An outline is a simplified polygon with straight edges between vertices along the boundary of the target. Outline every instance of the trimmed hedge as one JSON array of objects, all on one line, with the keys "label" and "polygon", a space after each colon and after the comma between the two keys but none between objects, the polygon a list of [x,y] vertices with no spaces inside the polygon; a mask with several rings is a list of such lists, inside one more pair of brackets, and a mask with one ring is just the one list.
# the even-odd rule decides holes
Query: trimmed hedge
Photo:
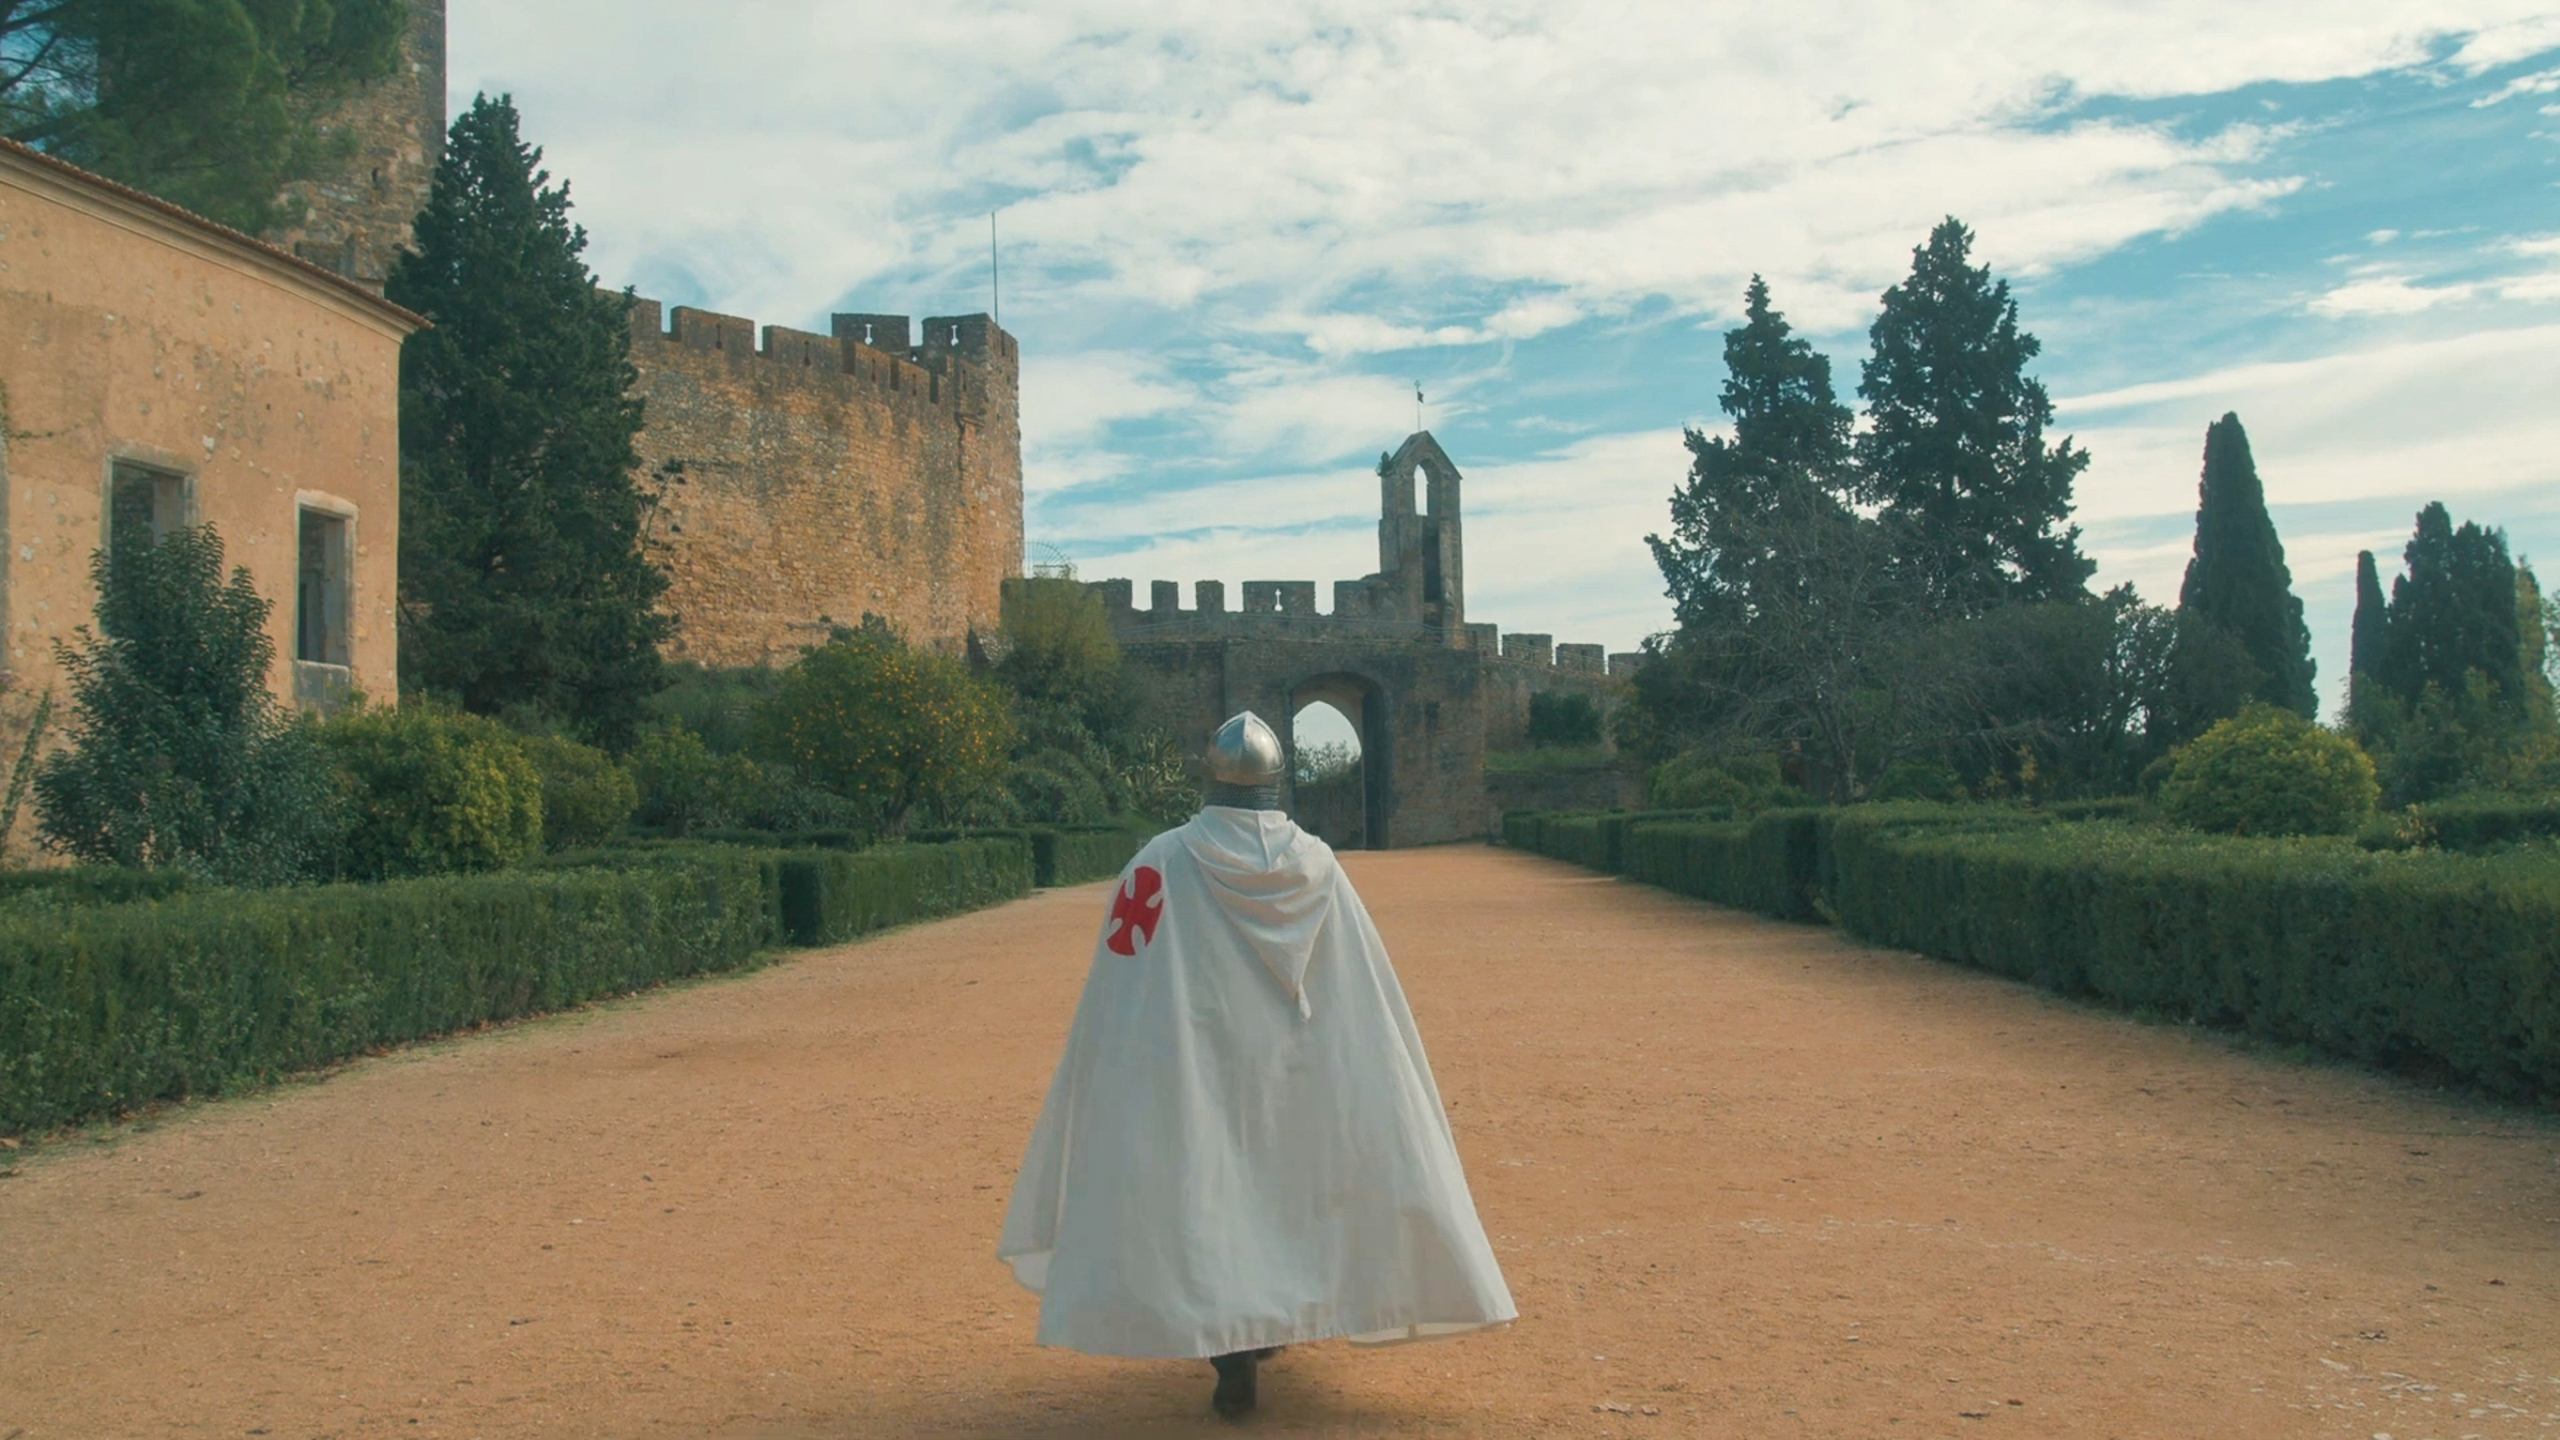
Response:
[{"label": "trimmed hedge", "polygon": [[2367,849],[2407,849],[2430,844],[2449,850],[2477,850],[2560,839],[2560,799],[2491,797],[2446,800],[2413,807],[2417,825],[2409,825],[2405,816],[2382,814],[2358,839]]},{"label": "trimmed hedge", "polygon": [[[2499,854],[2372,853],[2342,841],[2211,837],[2112,820],[1983,806],[1874,805],[1823,811],[1776,812],[1750,824],[1661,823],[1630,816],[1627,875],[1708,900],[1777,915],[1818,898],[1859,938],[1991,970],[2060,991],[2250,1032],[2392,1067],[2418,1062],[2505,1094],[2560,1102],[2560,863],[2536,849]],[[1523,846],[1583,829],[1552,816],[1505,830]]]},{"label": "trimmed hedge", "polygon": [[1151,833],[1127,827],[1099,826],[1033,830],[1031,838],[1037,883],[1044,887],[1074,884],[1116,876],[1153,837]]},{"label": "trimmed hedge", "polygon": [[0,918],[0,1133],[38,1129],[115,1113],[151,1101],[219,1092],[377,1047],[561,1007],[687,975],[745,965],[777,938],[765,868],[745,853],[618,871],[523,872],[281,891],[194,891],[157,902]]},{"label": "trimmed hedge", "polygon": [[174,869],[153,870],[99,866],[81,866],[53,870],[0,871],[0,913],[15,905],[35,904],[56,907],[68,905],[95,906],[164,898],[192,887],[194,880],[189,871]]},{"label": "trimmed hedge", "polygon": [[689,842],[644,843],[550,857],[540,868],[472,876],[264,891],[177,888],[135,871],[46,872],[46,881],[0,876],[0,897],[58,892],[90,901],[85,906],[0,904],[0,1135],[75,1123],[161,1100],[222,1092],[380,1047],[570,1006],[685,976],[754,966],[777,943],[825,944],[1018,896],[1033,885],[1032,843],[1019,835],[932,845],[887,845],[860,852],[762,849]]},{"label": "trimmed hedge", "polygon": [[1807,809],[1769,811],[1747,822],[1638,824],[1627,827],[1624,875],[1697,898],[1782,919],[1809,920],[1816,917],[1815,893],[1818,873],[1816,818],[1823,812]]},{"label": "trimmed hedge", "polygon": [[811,850],[784,853],[778,860],[778,906],[784,935],[801,945],[835,944],[893,926],[969,910],[1028,893],[1035,881],[1030,846],[1019,838],[1008,837],[923,845],[893,844],[858,852]]}]

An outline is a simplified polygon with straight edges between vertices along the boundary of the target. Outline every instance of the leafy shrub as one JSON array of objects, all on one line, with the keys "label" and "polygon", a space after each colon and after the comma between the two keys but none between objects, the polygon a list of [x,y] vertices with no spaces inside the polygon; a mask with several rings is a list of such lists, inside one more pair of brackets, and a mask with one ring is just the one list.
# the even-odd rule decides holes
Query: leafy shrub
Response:
[{"label": "leafy shrub", "polygon": [[1119,771],[1130,811],[1136,816],[1164,825],[1188,819],[1202,807],[1204,790],[1191,773],[1179,744],[1162,732],[1149,732],[1133,741]]},{"label": "leafy shrub", "polygon": [[666,666],[667,685],[642,705],[657,726],[679,726],[696,734],[714,755],[744,753],[752,743],[754,714],[779,689],[783,672],[763,666],[716,668],[680,661]]},{"label": "leafy shrub", "polygon": [[513,866],[539,851],[544,833],[543,778],[519,739],[495,721],[422,701],[394,708],[362,707],[340,713],[320,728],[321,738],[349,781],[357,813],[343,850],[343,872],[354,879],[379,879],[460,873]]},{"label": "leafy shrub", "polygon": [[626,761],[638,795],[637,820],[680,837],[702,831],[740,827],[768,808],[774,787],[763,769],[747,756],[714,754],[693,731],[671,723],[643,733]]},{"label": "leafy shrub", "polygon": [[1009,765],[1004,786],[1017,805],[1022,818],[1036,825],[1094,825],[1109,818],[1111,806],[1103,782],[1082,760],[1067,751],[1051,749],[1036,753]]},{"label": "leafy shrub", "polygon": [[2350,834],[2372,813],[2379,793],[2372,762],[2352,740],[2324,729],[2284,706],[2252,706],[2212,727],[2180,751],[2158,793],[2160,809],[2174,821],[2199,830],[2270,836]]},{"label": "leafy shrub", "polygon": [[223,545],[210,526],[177,529],[154,541],[146,534],[118,535],[114,557],[98,551],[90,569],[99,594],[95,634],[85,627],[55,649],[71,689],[70,748],[44,758],[35,774],[41,840],[50,848],[102,866],[185,868],[224,883],[258,885],[287,883],[324,869],[344,819],[333,772],[308,723],[289,717],[267,688],[276,652],[267,628],[271,608],[241,567],[223,580]]},{"label": "leafy shrub", "polygon": [[1602,737],[1601,715],[1595,702],[1587,695],[1571,693],[1541,693],[1530,696],[1526,737],[1532,747],[1571,747],[1597,745]]},{"label": "leafy shrub", "polygon": [[1779,802],[1786,790],[1777,756],[1765,753],[1721,754],[1695,752],[1676,757],[1656,767],[1649,778],[1649,801],[1655,809],[1694,809],[1706,807],[1728,807],[1745,812]]},{"label": "leafy shrub", "polygon": [[810,782],[848,801],[886,832],[895,833],[920,806],[950,806],[999,787],[1013,730],[1002,694],[972,677],[961,662],[908,649],[884,624],[867,623],[806,652],[784,675],[780,689],[756,714],[758,758],[785,763]]},{"label": "leafy shrub", "polygon": [[619,835],[639,804],[638,788],[630,773],[601,750],[555,736],[533,736],[520,742],[540,778],[544,845],[552,850],[602,845]]},{"label": "leafy shrub", "polygon": [[1969,798],[1962,776],[1952,767],[1938,762],[1905,759],[1890,764],[1871,788],[1868,798],[1875,802],[1920,801],[1955,803]]}]

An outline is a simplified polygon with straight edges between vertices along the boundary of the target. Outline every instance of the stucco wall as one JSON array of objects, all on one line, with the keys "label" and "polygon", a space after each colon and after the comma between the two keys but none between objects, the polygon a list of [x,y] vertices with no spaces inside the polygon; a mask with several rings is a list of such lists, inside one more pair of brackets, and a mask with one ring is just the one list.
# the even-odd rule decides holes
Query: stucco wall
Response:
[{"label": "stucco wall", "polygon": [[754,321],[679,307],[662,331],[659,303],[642,299],[634,309],[632,355],[645,408],[641,479],[659,493],[652,552],[672,582],[661,606],[678,619],[668,658],[728,666],[790,663],[800,646],[823,640],[829,624],[854,624],[867,612],[885,617],[916,643],[956,653],[971,632],[998,626],[1002,580],[1021,572],[1022,488],[1015,340],[980,316],[929,318],[911,347],[904,317],[838,316],[833,336],[766,326],[759,345]]},{"label": "stucco wall", "polygon": [[[190,520],[216,527],[230,565],[245,566],[274,608],[269,627],[278,655],[272,683],[280,697],[292,697],[299,510],[309,504],[350,518],[349,661],[356,685],[381,698],[396,694],[395,586],[398,524],[397,353],[409,323],[382,302],[266,248],[11,149],[0,151],[0,401],[7,443],[0,459],[0,657],[15,694],[0,716],[20,724],[25,697],[61,687],[52,644],[93,621],[92,556],[105,542],[110,468],[120,459],[181,476]],[[0,732],[0,766],[16,758],[20,734]]]}]

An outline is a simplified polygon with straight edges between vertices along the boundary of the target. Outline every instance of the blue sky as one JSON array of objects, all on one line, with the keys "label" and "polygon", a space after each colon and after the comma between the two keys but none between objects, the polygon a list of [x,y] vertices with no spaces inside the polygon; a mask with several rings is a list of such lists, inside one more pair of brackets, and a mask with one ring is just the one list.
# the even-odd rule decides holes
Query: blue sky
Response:
[{"label": "blue sky", "polygon": [[1028,540],[1072,556],[1088,579],[1351,578],[1375,566],[1373,460],[1413,428],[1415,380],[1430,397],[1424,420],[1465,471],[1470,618],[1626,650],[1668,617],[1644,544],[1685,466],[1681,427],[1714,425],[1721,339],[1754,271],[1853,393],[1877,297],[1943,214],[1975,227],[1978,257],[2013,283],[2064,426],[2095,454],[2078,506],[2101,577],[2171,601],[2187,555],[2204,427],[2228,409],[2247,423],[2334,703],[2343,668],[2354,551],[2395,558],[2418,506],[2437,498],[2560,571],[2560,11],[2547,3],[2089,4],[1954,0],[1928,6],[1477,3],[935,5],[454,0],[452,92],[510,91],[573,196],[601,277],[663,299],[812,328],[834,309],[950,313],[987,306],[987,213],[1000,212],[1005,326],[1023,341]]}]

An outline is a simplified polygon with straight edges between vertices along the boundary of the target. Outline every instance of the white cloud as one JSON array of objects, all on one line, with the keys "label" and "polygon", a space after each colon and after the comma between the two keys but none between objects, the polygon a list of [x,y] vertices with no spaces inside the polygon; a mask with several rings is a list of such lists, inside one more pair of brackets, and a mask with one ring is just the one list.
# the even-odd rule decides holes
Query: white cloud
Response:
[{"label": "white cloud", "polygon": [[2543,94],[2560,91],[2560,67],[2524,75],[2512,80],[2495,91],[2471,102],[2473,108],[2486,108],[2520,96]]},{"label": "white cloud", "polygon": [[2083,518],[2101,519],[2192,511],[2205,426],[2228,410],[2242,415],[2271,504],[2302,504],[2404,494],[2421,488],[2444,496],[2560,479],[2560,409],[2549,402],[2560,389],[2560,324],[2479,332],[2293,361],[2255,364],[2057,401],[2060,419],[2096,457],[2077,494]]},{"label": "white cloud", "polygon": [[[1991,263],[2026,276],[2286,193],[2292,182],[2229,174],[2274,134],[2241,125],[2198,138],[2137,124],[2028,125],[2064,94],[2212,94],[2249,81],[2326,79],[2414,62],[2444,33],[2475,33],[2464,62],[2514,48],[2530,3],[2426,0],[2369,19],[2306,25],[2296,6],[2186,0],[2136,7],[1979,0],[1933,7],[1681,5],[1667,0],[1602,0],[1576,7],[1503,0],[1452,10],[1415,0],[1230,6],[1074,0],[1026,11],[974,0],[936,7],[774,0],[708,9],[656,0],[455,1],[455,87],[513,88],[578,196],[608,277],[683,272],[720,308],[789,321],[875,275],[938,266],[925,309],[983,291],[984,209],[1003,201],[1019,313],[1044,319],[1070,307],[1144,305],[1243,330],[1294,313],[1319,352],[1345,356],[1480,335],[1516,338],[1657,294],[1714,312],[1777,253],[1809,326],[1839,318],[1897,276],[1912,240],[1950,210],[1978,225]],[[1489,292],[1483,312],[1416,317],[1347,301],[1358,291],[1457,282]]]},{"label": "white cloud", "polygon": [[2312,313],[2330,317],[2414,314],[2440,305],[2468,299],[2476,289],[2467,283],[2436,286],[2415,285],[2406,276],[2386,276],[2352,281],[2311,300],[2306,308]]},{"label": "white cloud", "polygon": [[[2526,5],[2514,19],[2501,22],[2483,14],[2471,23],[2478,27],[2452,57],[2451,64],[2466,73],[2475,74],[2531,58],[2560,47],[2560,15]],[[2470,28],[2456,24],[2447,29]]]}]

